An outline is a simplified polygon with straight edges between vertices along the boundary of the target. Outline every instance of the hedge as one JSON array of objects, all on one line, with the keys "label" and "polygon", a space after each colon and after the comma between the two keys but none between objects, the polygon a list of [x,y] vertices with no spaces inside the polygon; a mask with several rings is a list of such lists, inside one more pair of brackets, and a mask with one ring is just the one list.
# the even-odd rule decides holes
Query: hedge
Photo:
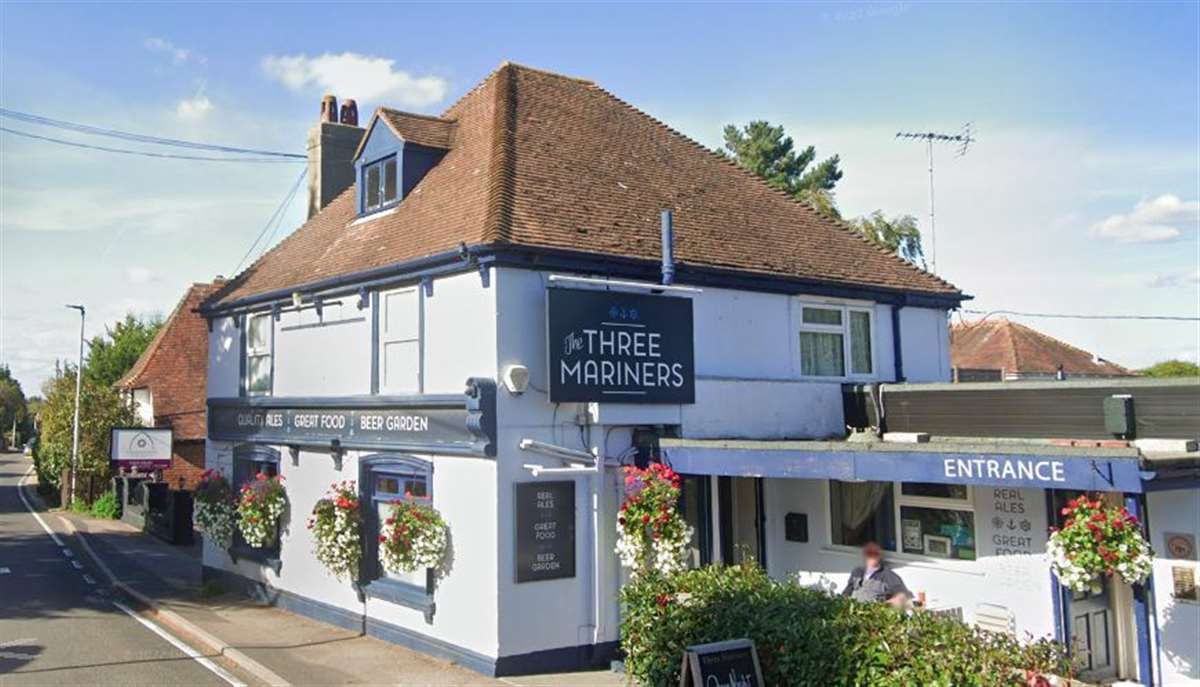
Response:
[{"label": "hedge", "polygon": [[773,581],[755,564],[731,567],[711,566],[670,577],[653,576],[628,584],[623,590],[622,644],[627,672],[643,686],[678,685],[682,654],[689,645],[746,637],[755,641],[766,685],[994,686],[1038,684],[1037,675],[1067,674],[1068,664],[1063,646],[1045,639],[1023,643],[1004,635],[986,633],[951,618],[928,613],[905,614],[885,604],[863,604],[788,582]]}]

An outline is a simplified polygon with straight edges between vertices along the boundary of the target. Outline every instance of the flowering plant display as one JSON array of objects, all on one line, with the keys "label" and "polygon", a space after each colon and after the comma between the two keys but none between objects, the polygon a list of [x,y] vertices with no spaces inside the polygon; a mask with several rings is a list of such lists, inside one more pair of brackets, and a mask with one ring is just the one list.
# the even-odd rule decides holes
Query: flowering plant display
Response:
[{"label": "flowering plant display", "polygon": [[282,476],[269,476],[259,471],[253,481],[242,487],[238,504],[238,527],[247,544],[255,548],[263,548],[273,543],[277,536],[279,522],[286,508],[287,502]]},{"label": "flowering plant display", "polygon": [[655,464],[644,470],[632,466],[625,469],[624,501],[621,506],[617,524],[618,540],[616,550],[624,567],[629,568],[634,579],[652,571],[664,575],[675,574],[685,569],[692,531],[677,509],[680,487],[680,477],[666,465]]},{"label": "flowering plant display", "polygon": [[[431,506],[410,501],[393,501],[389,517],[381,524],[379,540],[379,554],[381,563],[386,570],[394,573],[411,572],[423,569],[440,567],[445,557],[447,547],[448,527],[439,512]],[[405,497],[412,499],[411,493],[406,492]]]},{"label": "flowering plant display", "polygon": [[1047,547],[1047,552],[1053,569],[1064,585],[1076,592],[1086,592],[1097,586],[1101,575],[1117,575],[1127,583],[1134,584],[1142,582],[1150,575],[1153,553],[1141,530],[1138,520],[1125,509],[1104,507],[1099,499],[1090,499],[1085,495],[1070,501],[1060,512],[1067,518],[1062,529],[1053,529]]},{"label": "flowering plant display", "polygon": [[193,518],[200,531],[211,541],[222,548],[227,548],[231,545],[236,516],[236,509],[231,485],[222,473],[209,469],[203,472],[194,492],[194,509]]},{"label": "flowering plant display", "polygon": [[317,501],[306,526],[313,533],[315,557],[337,578],[347,578],[356,574],[361,556],[361,503],[354,480],[331,484],[325,495]]}]

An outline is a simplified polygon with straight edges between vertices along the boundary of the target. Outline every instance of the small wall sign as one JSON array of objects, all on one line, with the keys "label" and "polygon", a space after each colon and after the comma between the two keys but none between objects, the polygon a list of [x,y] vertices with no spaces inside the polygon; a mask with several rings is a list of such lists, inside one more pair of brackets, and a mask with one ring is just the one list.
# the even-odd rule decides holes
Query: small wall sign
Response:
[{"label": "small wall sign", "polygon": [[684,654],[679,683],[679,687],[762,687],[764,683],[754,642],[748,639],[737,639],[720,642],[689,646]]},{"label": "small wall sign", "polygon": [[553,482],[528,482],[515,484],[515,581],[519,583],[575,577],[575,481],[557,481]]},{"label": "small wall sign", "polygon": [[111,429],[110,458],[114,469],[120,471],[151,470],[168,468],[171,464],[173,449],[173,434],[170,428],[121,427]]},{"label": "small wall sign", "polygon": [[549,394],[551,402],[686,403],[695,403],[694,375],[693,306],[691,299],[634,293],[552,288],[547,290],[547,320],[549,367]]},{"label": "small wall sign", "polygon": [[1167,557],[1179,560],[1197,560],[1197,549],[1195,536],[1189,533],[1165,532],[1163,536],[1165,540],[1165,550]]}]

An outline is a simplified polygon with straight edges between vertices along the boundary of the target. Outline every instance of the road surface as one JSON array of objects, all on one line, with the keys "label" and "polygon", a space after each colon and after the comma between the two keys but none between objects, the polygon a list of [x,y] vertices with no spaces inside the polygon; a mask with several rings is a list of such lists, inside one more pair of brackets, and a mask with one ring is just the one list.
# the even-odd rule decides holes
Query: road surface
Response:
[{"label": "road surface", "polygon": [[120,601],[109,592],[103,578],[72,537],[65,534],[54,515],[42,513],[43,522],[59,533],[60,547],[26,508],[18,493],[18,486],[32,462],[18,453],[0,452],[0,686],[26,685],[192,685],[227,687],[231,684],[119,607]]}]

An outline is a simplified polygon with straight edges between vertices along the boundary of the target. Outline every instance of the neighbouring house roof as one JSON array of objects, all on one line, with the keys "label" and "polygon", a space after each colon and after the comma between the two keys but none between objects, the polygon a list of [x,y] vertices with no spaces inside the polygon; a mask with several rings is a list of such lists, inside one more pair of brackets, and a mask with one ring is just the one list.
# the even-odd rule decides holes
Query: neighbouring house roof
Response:
[{"label": "neighbouring house roof", "polygon": [[219,281],[212,283],[193,283],[150,344],[128,372],[117,382],[117,386],[128,391],[141,388],[150,388],[156,425],[172,427],[175,441],[202,439],[206,438],[206,379],[208,359],[208,330],[206,320],[195,311],[203,301],[217,291],[226,282]]},{"label": "neighbouring house roof", "polygon": [[1092,376],[1113,377],[1134,375],[1130,370],[1026,326],[999,317],[995,319],[957,323],[951,329],[951,361],[954,368],[977,370],[1002,370],[1005,375],[1054,374],[1061,367],[1066,376]]},{"label": "neighbouring house roof", "polygon": [[205,306],[213,309],[247,298],[454,251],[459,245],[528,248],[658,261],[660,257],[660,211],[675,210],[675,261],[683,267],[717,268],[827,283],[931,295],[951,302],[965,298],[956,287],[867,242],[845,224],[826,217],[588,81],[505,63],[436,119],[382,108],[375,114],[407,140],[450,149],[393,211],[358,221],[353,186],[234,279]]}]

